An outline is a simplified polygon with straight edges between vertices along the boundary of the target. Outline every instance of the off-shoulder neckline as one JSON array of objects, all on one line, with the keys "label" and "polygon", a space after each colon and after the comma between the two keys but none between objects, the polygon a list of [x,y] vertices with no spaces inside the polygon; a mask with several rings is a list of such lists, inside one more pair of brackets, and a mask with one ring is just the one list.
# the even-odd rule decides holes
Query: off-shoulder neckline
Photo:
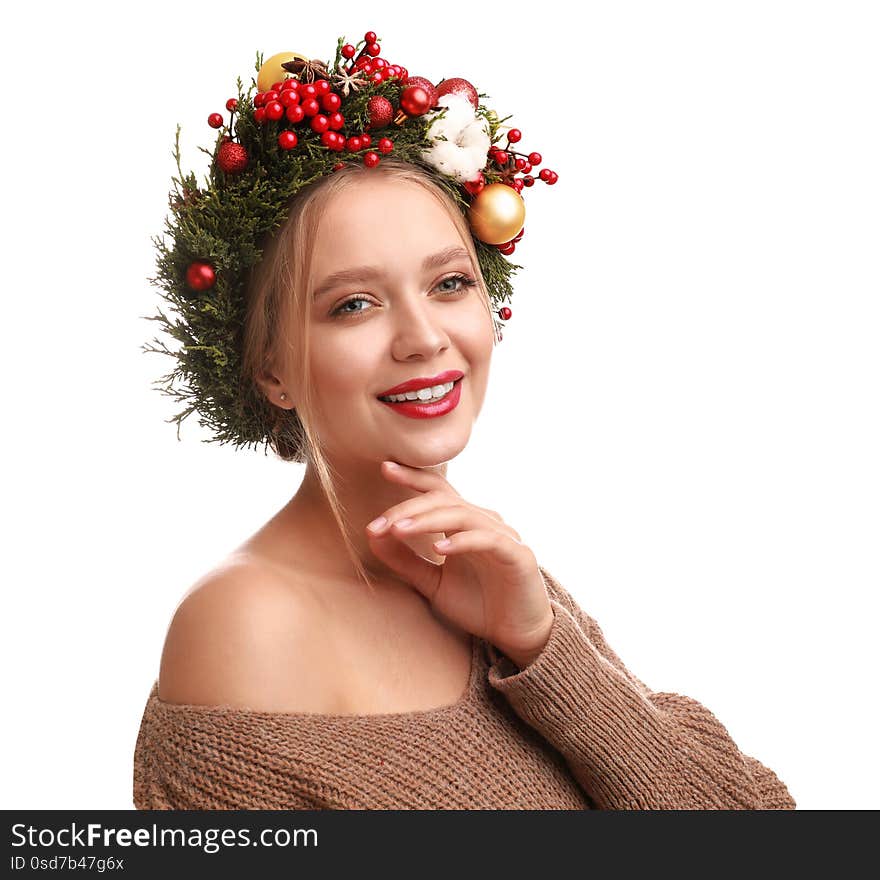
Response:
[{"label": "off-shoulder neckline", "polygon": [[212,705],[171,703],[161,700],[158,695],[158,678],[154,682],[148,700],[153,703],[163,712],[173,714],[227,715],[257,719],[312,722],[324,722],[329,724],[362,723],[415,719],[429,719],[454,714],[472,703],[478,693],[483,661],[483,639],[471,634],[471,664],[467,685],[459,698],[453,703],[423,710],[388,713],[332,713],[280,712],[259,710],[225,704]]}]

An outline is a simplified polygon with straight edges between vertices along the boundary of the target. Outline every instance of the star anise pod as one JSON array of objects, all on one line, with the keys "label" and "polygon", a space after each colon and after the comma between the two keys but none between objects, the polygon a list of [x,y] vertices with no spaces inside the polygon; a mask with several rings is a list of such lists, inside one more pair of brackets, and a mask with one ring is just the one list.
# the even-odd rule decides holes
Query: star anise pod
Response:
[{"label": "star anise pod", "polygon": [[343,62],[340,62],[337,67],[338,72],[333,75],[333,83],[335,88],[341,91],[346,98],[350,90],[356,92],[362,87],[369,84],[367,79],[361,75],[360,71],[349,71],[345,66]]},{"label": "star anise pod", "polygon": [[302,82],[311,83],[318,79],[330,79],[330,74],[327,68],[326,63],[318,59],[308,60],[298,59],[294,59],[290,61],[282,63],[280,67],[293,74]]}]

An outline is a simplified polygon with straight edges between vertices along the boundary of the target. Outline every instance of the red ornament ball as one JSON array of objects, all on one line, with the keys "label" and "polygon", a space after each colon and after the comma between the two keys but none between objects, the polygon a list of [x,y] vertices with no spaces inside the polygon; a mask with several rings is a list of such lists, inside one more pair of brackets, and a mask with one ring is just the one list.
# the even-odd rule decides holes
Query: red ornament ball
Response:
[{"label": "red ornament ball", "polygon": [[248,161],[248,154],[246,150],[241,144],[230,141],[221,144],[217,154],[217,165],[225,174],[235,174],[241,172],[247,167]]},{"label": "red ornament ball", "polygon": [[467,98],[476,110],[479,106],[479,97],[476,89],[468,80],[458,77],[445,80],[436,86],[437,96],[439,98],[446,94],[458,94]]},{"label": "red ornament ball", "polygon": [[211,113],[208,118],[208,123],[211,127],[216,129],[221,127],[223,123],[223,117],[218,113]]},{"label": "red ornament ball", "polygon": [[417,76],[413,76],[406,79],[405,84],[407,86],[415,85],[424,89],[428,95],[431,108],[437,106],[438,96],[437,91],[431,81],[423,77]]},{"label": "red ornament ball", "polygon": [[486,184],[484,175],[480,171],[478,176],[475,180],[466,182],[463,185],[467,192],[472,195],[476,195],[484,189]]},{"label": "red ornament ball", "polygon": [[400,106],[408,116],[413,117],[420,116],[426,113],[431,107],[431,100],[428,92],[420,86],[414,86],[410,85],[405,88],[401,94],[400,101]]},{"label": "red ornament ball", "polygon": [[376,95],[370,98],[367,104],[367,112],[369,119],[369,128],[375,129],[386,127],[391,123],[394,113],[393,106],[389,100],[385,97]]},{"label": "red ornament ball", "polygon": [[369,151],[364,155],[363,160],[366,166],[371,168],[375,167],[379,164],[380,158],[379,154],[373,151]]},{"label": "red ornament ball", "polygon": [[213,268],[208,262],[196,261],[189,265],[186,271],[186,282],[188,287],[193,291],[202,292],[209,289],[214,285],[216,278],[215,272]]}]

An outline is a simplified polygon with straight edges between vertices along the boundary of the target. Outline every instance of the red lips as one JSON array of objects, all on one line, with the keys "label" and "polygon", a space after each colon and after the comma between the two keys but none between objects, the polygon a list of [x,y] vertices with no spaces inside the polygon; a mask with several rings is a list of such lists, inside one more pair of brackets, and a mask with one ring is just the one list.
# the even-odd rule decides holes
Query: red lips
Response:
[{"label": "red lips", "polygon": [[380,393],[378,396],[386,396],[399,394],[456,381],[462,378],[464,374],[458,370],[450,370],[433,377],[420,377],[409,380]]}]

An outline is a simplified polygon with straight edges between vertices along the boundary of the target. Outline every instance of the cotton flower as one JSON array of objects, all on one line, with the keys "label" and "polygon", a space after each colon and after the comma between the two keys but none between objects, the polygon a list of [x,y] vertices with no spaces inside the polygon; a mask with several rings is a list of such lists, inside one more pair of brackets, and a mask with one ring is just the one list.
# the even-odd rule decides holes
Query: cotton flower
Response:
[{"label": "cotton flower", "polygon": [[422,152],[422,158],[442,173],[463,182],[474,180],[486,164],[491,140],[484,120],[477,115],[471,102],[462,96],[452,92],[439,97],[438,104],[447,108],[444,116],[439,118],[439,110],[434,114],[435,118],[427,132],[428,139],[432,140],[434,145]]}]

